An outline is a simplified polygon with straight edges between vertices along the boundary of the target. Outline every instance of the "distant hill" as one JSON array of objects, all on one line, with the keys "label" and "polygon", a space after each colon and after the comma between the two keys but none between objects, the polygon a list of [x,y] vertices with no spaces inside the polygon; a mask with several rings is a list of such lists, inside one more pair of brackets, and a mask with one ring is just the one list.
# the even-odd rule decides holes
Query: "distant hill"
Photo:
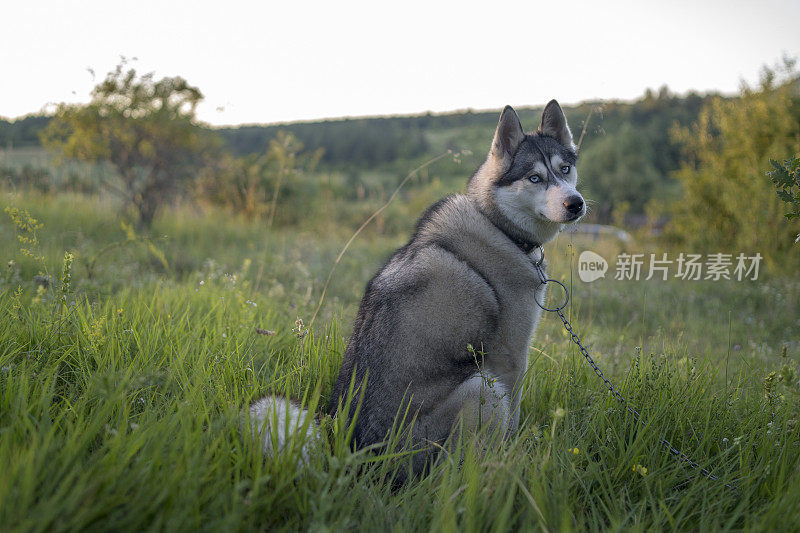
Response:
[{"label": "distant hill", "polygon": [[50,121],[52,117],[41,115],[30,115],[11,121],[6,119],[0,118],[0,149],[4,149],[24,147],[40,146],[38,134]]},{"label": "distant hill", "polygon": [[[468,110],[460,112],[385,117],[345,119],[271,125],[246,125],[235,127],[215,128],[231,152],[241,155],[264,152],[279,130],[291,131],[309,150],[324,149],[319,171],[325,172],[340,171],[356,177],[372,173],[380,179],[403,174],[415,165],[448,149],[464,153],[462,166],[445,165],[438,169],[442,179],[464,179],[464,173],[473,170],[485,156],[501,110],[476,112]],[[687,125],[695,121],[709,95],[690,94],[678,97],[663,88],[656,92],[650,91],[634,102],[604,101],[563,107],[577,141],[584,132],[579,167],[581,180],[588,196],[597,200],[597,213],[601,219],[608,217],[613,209],[623,204],[633,213],[642,213],[648,200],[673,196],[678,186],[669,175],[680,166],[680,147],[670,138],[670,130],[676,125]],[[0,119],[0,147],[22,147],[39,145],[38,133],[51,119],[45,116],[29,116],[12,122]],[[542,107],[517,108],[525,129],[536,129]]]},{"label": "distant hill", "polygon": [[[564,108],[577,143],[589,118],[581,147],[580,176],[589,197],[597,199],[596,210],[600,219],[608,219],[612,210],[624,204],[631,213],[643,213],[647,202],[654,198],[666,198],[677,194],[678,186],[669,175],[680,166],[681,156],[680,147],[670,138],[670,131],[677,125],[687,125],[695,121],[704,104],[711,96],[692,93],[685,96],[675,95],[664,88],[649,92],[634,102],[609,101],[584,103]],[[465,166],[470,170],[479,164],[487,152],[499,115],[498,111],[471,111],[411,116],[347,119],[275,125],[251,125],[217,129],[232,151],[240,155],[263,152],[280,129],[290,131],[302,141],[307,149],[323,148],[322,169],[361,173],[373,170],[406,171],[418,163],[449,149],[456,151],[470,150],[474,155],[464,158],[463,168],[455,169],[463,176]],[[536,129],[543,107],[525,107],[516,109],[526,129]],[[440,169],[446,179],[448,169]]]}]

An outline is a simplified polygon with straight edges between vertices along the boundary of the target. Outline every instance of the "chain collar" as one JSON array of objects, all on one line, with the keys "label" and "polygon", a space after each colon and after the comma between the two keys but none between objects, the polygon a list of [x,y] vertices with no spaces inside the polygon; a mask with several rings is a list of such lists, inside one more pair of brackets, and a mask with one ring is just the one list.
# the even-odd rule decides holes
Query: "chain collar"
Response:
[{"label": "chain collar", "polygon": [[503,231],[502,228],[499,228],[520,250],[527,255],[531,253],[532,251],[542,247],[539,243],[532,242],[522,239],[518,239]]},{"label": "chain collar", "polygon": [[[529,255],[533,250],[542,248],[542,245],[539,243],[517,238],[508,232],[494,221],[491,217],[485,215],[492,224],[521,250],[524,254]],[[544,257],[544,253],[542,249],[542,258]]]}]

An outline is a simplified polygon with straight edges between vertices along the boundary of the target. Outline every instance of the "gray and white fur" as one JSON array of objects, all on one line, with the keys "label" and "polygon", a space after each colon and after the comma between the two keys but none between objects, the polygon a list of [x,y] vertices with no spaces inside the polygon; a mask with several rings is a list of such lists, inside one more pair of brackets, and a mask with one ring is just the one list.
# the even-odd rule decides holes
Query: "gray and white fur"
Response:
[{"label": "gray and white fur", "polygon": [[[472,432],[482,424],[508,435],[516,430],[519,423],[522,380],[527,368],[529,345],[542,311],[533,300],[544,301],[544,288],[533,264],[539,258],[538,246],[552,240],[565,224],[576,222],[585,212],[584,200],[577,191],[577,152],[565,116],[555,99],[545,107],[538,131],[525,134],[515,111],[508,105],[502,112],[488,156],[469,181],[466,194],[449,195],[424,212],[409,243],[397,250],[367,285],[328,409],[334,416],[347,393],[354,374],[357,387],[364,382],[362,407],[355,421],[354,446],[361,447],[384,442],[398,416],[409,413],[412,442],[419,448],[437,451],[457,427]],[[434,453],[415,454],[413,470],[420,473]],[[251,419],[264,425],[264,420],[251,410]],[[299,411],[291,414],[301,420],[305,415]]]}]

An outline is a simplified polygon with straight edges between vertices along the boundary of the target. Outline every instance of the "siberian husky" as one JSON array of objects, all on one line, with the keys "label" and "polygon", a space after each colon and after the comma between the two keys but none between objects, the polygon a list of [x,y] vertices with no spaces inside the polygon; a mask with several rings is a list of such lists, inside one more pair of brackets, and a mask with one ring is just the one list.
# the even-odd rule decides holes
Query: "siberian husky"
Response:
[{"label": "siberian husky", "polygon": [[[574,223],[586,213],[585,201],[577,191],[577,150],[561,106],[554,100],[546,105],[537,131],[525,134],[517,114],[509,105],[503,110],[486,160],[469,180],[466,193],[449,196],[434,204],[422,215],[408,244],[397,250],[367,285],[328,409],[335,417],[353,381],[362,404],[354,423],[354,446],[361,447],[385,442],[398,416],[408,415],[411,441],[417,447],[433,453],[414,454],[412,469],[419,474],[455,430],[475,430],[483,425],[507,435],[515,431],[519,423],[522,380],[527,368],[530,339],[540,318],[545,288],[533,263],[540,260],[540,246],[553,239],[566,224]],[[249,407],[251,420],[267,451],[272,451],[270,422],[294,432],[310,414],[275,396],[260,399]]]}]

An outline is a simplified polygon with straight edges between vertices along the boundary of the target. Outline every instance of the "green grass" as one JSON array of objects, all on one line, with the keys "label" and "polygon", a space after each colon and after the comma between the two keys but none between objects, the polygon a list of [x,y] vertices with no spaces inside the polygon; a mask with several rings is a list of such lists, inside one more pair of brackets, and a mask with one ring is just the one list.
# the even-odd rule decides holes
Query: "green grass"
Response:
[{"label": "green grass", "polygon": [[[461,443],[461,452],[438,465],[429,475],[397,489],[384,480],[399,459],[348,450],[343,421],[322,420],[324,437],[306,463],[298,459],[299,441],[278,457],[265,458],[243,427],[243,408],[253,399],[275,390],[320,406],[327,403],[362,287],[403,236],[369,231],[355,243],[336,270],[323,313],[309,334],[297,333],[297,318],[309,321],[329,269],[351,229],[338,227],[266,233],[260,225],[187,208],[164,213],[149,237],[130,240],[120,225],[113,202],[89,198],[18,195],[8,199],[45,223],[38,236],[52,284],[47,292],[39,295],[31,278],[46,266],[20,254],[15,230],[7,218],[0,225],[2,260],[15,260],[0,289],[0,522],[7,531],[80,530],[256,530],[271,529],[596,530],[707,529],[792,530],[800,529],[800,385],[795,367],[800,354],[798,279],[769,278],[750,283],[620,282],[609,279],[583,285],[570,267],[579,251],[590,248],[610,259],[621,246],[611,241],[589,242],[565,235],[548,248],[549,271],[572,288],[571,318],[601,367],[650,423],[642,429],[606,391],[551,315],[544,318],[533,342],[518,434],[502,443],[476,436]],[[661,435],[722,478],[709,482],[669,456],[657,441]],[[76,252],[70,287],[62,293],[59,278],[65,249]],[[259,335],[254,328],[275,330],[274,336]],[[722,482],[735,482],[738,492],[729,491]]]},{"label": "green grass", "polygon": [[60,187],[74,186],[79,183],[84,187],[88,188],[99,189],[104,180],[112,180],[115,184],[119,179],[113,170],[106,165],[99,163],[87,163],[74,160],[67,160],[59,161],[57,157],[41,147],[25,147],[21,148],[6,149],[0,148],[0,182],[6,181],[5,171],[19,172],[25,169],[32,171],[44,171],[48,177],[37,185],[55,190]]}]

